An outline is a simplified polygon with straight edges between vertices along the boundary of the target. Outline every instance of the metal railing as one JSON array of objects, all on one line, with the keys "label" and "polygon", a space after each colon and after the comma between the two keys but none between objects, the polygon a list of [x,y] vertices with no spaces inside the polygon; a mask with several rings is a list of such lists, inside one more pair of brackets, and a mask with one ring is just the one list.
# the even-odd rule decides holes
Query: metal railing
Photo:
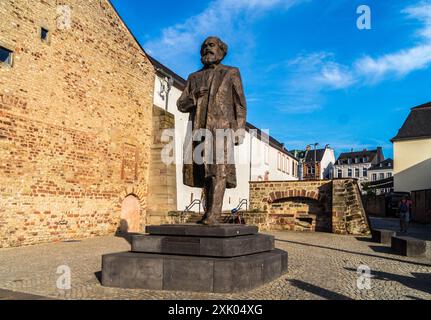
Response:
[{"label": "metal railing", "polygon": [[183,215],[188,212],[190,212],[193,207],[197,205],[199,206],[198,212],[199,214],[201,213],[201,209],[202,201],[199,199],[195,199],[187,206],[186,206],[185,210],[181,212],[180,217],[180,221],[183,222]]},{"label": "metal railing", "polygon": [[236,208],[237,211],[240,211],[243,206],[245,205],[246,212],[248,209],[248,201],[247,199],[244,199],[240,200],[240,201],[237,207]]}]

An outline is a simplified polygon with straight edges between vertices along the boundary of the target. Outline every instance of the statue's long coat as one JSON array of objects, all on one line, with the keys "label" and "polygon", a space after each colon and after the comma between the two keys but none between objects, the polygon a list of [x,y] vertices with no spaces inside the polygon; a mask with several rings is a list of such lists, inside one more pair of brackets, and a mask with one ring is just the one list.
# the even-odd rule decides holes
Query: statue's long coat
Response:
[{"label": "statue's long coat", "polygon": [[[178,108],[181,112],[190,113],[189,120],[189,124],[184,145],[184,159],[187,157],[192,158],[190,154],[199,143],[193,142],[192,131],[199,129],[214,129],[214,121],[212,121],[216,109],[218,113],[217,120],[217,129],[232,129],[234,132],[240,129],[245,130],[246,122],[246,103],[240,74],[238,68],[231,67],[220,64],[214,68],[214,74],[210,81],[209,94],[197,100],[194,93],[199,90],[199,88],[207,86],[207,81],[204,74],[204,69],[191,74],[188,78],[186,87],[177,103]],[[203,188],[206,171],[204,164],[198,164],[193,161],[184,161],[183,168],[183,184],[193,187]],[[226,176],[226,188],[235,188],[237,183],[235,164],[226,164],[224,168]],[[230,152],[233,156],[233,145],[232,143]]]}]

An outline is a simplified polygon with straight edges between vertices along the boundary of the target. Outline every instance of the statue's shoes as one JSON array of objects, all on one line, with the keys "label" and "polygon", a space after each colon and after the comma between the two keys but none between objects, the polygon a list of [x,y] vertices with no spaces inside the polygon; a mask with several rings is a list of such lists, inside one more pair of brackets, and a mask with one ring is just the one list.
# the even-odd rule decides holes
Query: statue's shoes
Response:
[{"label": "statue's shoes", "polygon": [[208,226],[215,226],[220,224],[218,220],[214,218],[204,218],[202,219],[196,223],[199,224],[200,224]]}]

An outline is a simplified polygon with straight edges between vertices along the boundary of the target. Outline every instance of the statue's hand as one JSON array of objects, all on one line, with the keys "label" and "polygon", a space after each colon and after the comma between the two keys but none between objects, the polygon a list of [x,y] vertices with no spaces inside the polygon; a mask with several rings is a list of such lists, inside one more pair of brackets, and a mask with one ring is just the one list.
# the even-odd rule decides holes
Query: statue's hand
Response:
[{"label": "statue's hand", "polygon": [[208,94],[209,91],[207,87],[201,87],[197,89],[196,89],[194,93],[194,96],[197,98],[195,99],[203,97]]}]

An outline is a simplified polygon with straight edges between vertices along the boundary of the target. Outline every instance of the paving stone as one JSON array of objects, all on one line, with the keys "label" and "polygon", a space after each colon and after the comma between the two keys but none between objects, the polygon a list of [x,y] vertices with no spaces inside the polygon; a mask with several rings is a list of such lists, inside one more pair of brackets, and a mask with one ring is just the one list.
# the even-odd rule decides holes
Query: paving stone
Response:
[{"label": "paving stone", "polygon": [[[289,263],[288,272],[281,277],[259,287],[234,294],[111,288],[103,287],[98,279],[101,268],[101,255],[130,250],[130,244],[122,238],[112,237],[103,237],[85,240],[78,243],[57,243],[18,248],[0,249],[0,288],[23,293],[59,299],[113,299],[146,300],[160,299],[175,300],[215,299],[228,300],[258,300],[275,299],[279,300],[316,299],[403,300],[431,300],[431,259],[427,257],[409,257],[397,255],[384,245],[359,240],[355,237],[321,233],[309,233],[282,231],[268,233],[276,238],[275,247],[287,251]],[[55,286],[58,278],[57,267],[65,264],[71,268],[71,290],[60,290]],[[371,270],[371,289],[358,290],[357,283],[358,277],[357,268],[362,265],[368,265]],[[396,230],[399,226],[398,220],[394,219],[389,228],[387,224],[388,219],[377,219],[371,218],[372,226],[378,229],[390,229]],[[419,236],[429,237],[431,228],[411,225],[408,231]]]}]

